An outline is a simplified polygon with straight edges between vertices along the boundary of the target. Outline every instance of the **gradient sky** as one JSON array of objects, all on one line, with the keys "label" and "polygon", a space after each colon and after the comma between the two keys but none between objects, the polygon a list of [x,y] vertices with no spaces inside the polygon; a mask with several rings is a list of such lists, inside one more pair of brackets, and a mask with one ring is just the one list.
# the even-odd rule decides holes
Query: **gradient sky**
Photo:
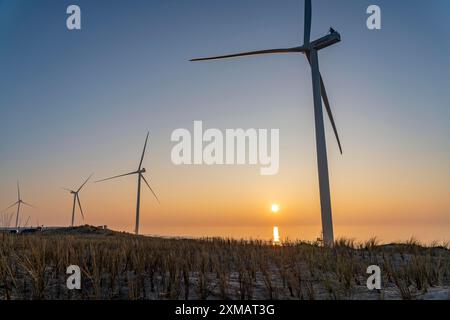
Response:
[{"label": "gradient sky", "polygon": [[[23,221],[30,215],[32,224],[66,225],[70,222],[71,198],[60,187],[76,188],[92,171],[98,179],[133,170],[137,166],[146,132],[150,129],[150,143],[144,164],[161,201],[159,206],[147,190],[143,191],[141,229],[146,234],[201,236],[210,235],[270,238],[273,225],[279,225],[281,238],[312,239],[321,232],[310,69],[303,55],[266,56],[216,62],[190,63],[189,58],[244,51],[301,45],[303,35],[303,0],[247,0],[175,1],[155,0],[70,0],[0,0],[0,207],[4,208],[16,200],[16,179],[21,181],[23,198],[39,208],[22,210]],[[450,239],[450,2],[446,0],[418,1],[313,0],[312,39],[325,35],[331,25],[342,34],[342,42],[320,52],[320,63],[344,149],[344,155],[340,156],[327,118],[326,123],[335,235],[363,239],[375,235],[385,241],[404,240],[414,235],[422,241]],[[280,128],[280,173],[275,176],[259,176],[259,166],[174,166],[170,159],[172,130],[179,128],[192,129],[194,120],[202,120],[206,128]],[[88,185],[81,195],[87,223],[95,225],[105,224],[117,230],[133,231],[136,190],[136,178],[128,177],[106,183]],[[68,31],[65,24],[67,7],[77,3],[82,9],[82,31]],[[382,9],[382,31],[371,31],[366,28],[366,7],[377,3]],[[276,202],[282,207],[277,215],[270,214],[270,204]]]}]

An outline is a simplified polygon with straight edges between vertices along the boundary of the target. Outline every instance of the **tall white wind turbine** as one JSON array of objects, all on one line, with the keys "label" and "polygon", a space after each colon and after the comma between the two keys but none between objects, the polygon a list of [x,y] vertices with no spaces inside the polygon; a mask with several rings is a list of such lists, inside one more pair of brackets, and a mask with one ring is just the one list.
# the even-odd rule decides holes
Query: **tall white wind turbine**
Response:
[{"label": "tall white wind turbine", "polygon": [[138,179],[137,182],[137,199],[136,210],[135,231],[135,235],[139,234],[140,211],[141,186],[141,181],[143,180],[150,190],[155,198],[160,203],[158,198],[156,194],[151,187],[144,175],[146,169],[142,167],[143,162],[147,144],[149,135],[149,133],[147,133],[142,154],[140,160],[137,170],[129,173],[119,175],[104,179],[96,181],[96,182],[100,182],[109,180],[125,176],[132,175],[136,174]]},{"label": "tall white wind turbine", "polygon": [[77,202],[78,204],[81,215],[84,221],[84,215],[79,196],[79,194],[82,189],[90,179],[91,178],[93,174],[91,174],[79,188],[75,191],[67,188],[62,188],[67,191],[71,194],[73,195],[73,205],[72,209],[71,226],[72,228],[74,225],[75,215],[76,207]]},{"label": "tall white wind turbine", "polygon": [[190,61],[199,61],[223,59],[245,56],[272,54],[301,53],[305,55],[311,66],[312,81],[314,105],[316,144],[320,195],[321,212],[323,235],[323,240],[325,245],[332,246],[334,242],[331,201],[330,192],[328,166],[325,133],[323,115],[322,98],[336,138],[340,151],[342,155],[342,149],[339,137],[331,110],[324,83],[319,68],[318,51],[340,42],[341,40],[340,34],[330,27],[330,34],[311,42],[310,42],[312,9],[311,0],[305,0],[304,42],[301,46],[289,48],[262,50],[219,56],[205,58],[193,59]]}]

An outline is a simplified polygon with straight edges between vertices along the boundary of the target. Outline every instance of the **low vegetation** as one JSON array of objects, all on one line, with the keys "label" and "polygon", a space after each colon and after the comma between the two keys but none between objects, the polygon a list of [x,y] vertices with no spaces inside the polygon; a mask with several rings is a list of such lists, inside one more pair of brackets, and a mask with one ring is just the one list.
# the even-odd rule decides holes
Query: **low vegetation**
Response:
[{"label": "low vegetation", "polygon": [[[275,246],[263,241],[240,241],[228,239],[168,239],[136,236],[88,227],[81,227],[58,232],[23,235],[0,234],[0,299],[426,299],[431,298],[450,299],[450,252],[448,244],[425,246],[413,240],[402,244],[380,245],[374,238],[362,244],[346,239],[338,240],[333,248],[324,248],[318,243],[293,242]],[[369,265],[379,265],[382,271],[382,290],[369,291],[366,286],[367,277],[366,270]],[[66,268],[70,265],[78,265],[82,273],[82,290],[68,290],[66,286]]]}]

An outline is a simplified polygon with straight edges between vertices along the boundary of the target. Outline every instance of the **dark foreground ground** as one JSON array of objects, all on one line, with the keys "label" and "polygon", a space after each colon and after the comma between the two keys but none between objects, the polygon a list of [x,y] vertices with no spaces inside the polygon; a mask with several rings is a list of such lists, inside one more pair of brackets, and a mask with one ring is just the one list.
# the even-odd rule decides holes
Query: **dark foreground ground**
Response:
[{"label": "dark foreground ground", "polygon": [[[323,247],[316,243],[287,243],[277,247],[263,241],[239,241],[223,239],[170,239],[142,237],[85,226],[25,235],[0,234],[0,299],[450,299],[450,252],[448,245],[425,247],[414,241],[401,244],[378,245],[375,239],[362,244],[357,244],[350,240],[339,240],[332,249]],[[366,272],[369,265],[376,265],[381,268],[382,290],[367,290],[366,281],[369,276]],[[78,265],[81,270],[81,290],[68,290],[66,284],[67,277],[66,270],[69,265]]]}]

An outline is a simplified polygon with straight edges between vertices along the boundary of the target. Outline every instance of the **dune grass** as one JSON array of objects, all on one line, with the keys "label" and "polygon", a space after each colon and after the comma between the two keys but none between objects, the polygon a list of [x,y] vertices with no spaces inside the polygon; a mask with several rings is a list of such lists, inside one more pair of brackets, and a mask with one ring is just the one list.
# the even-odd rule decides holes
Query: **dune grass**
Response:
[{"label": "dune grass", "polygon": [[[380,245],[375,238],[362,244],[350,239],[338,239],[333,248],[324,248],[317,243],[289,242],[279,246],[274,246],[267,242],[224,239],[168,239],[145,237],[110,232],[95,234],[46,234],[20,235],[0,234],[0,299],[324,299],[411,299],[420,298],[435,287],[449,291],[450,275],[450,253],[448,244],[425,246],[412,239],[402,244]],[[366,286],[366,268],[373,264],[381,266],[383,289],[378,291],[369,291]],[[82,273],[82,289],[69,291],[66,287],[66,268],[71,264],[80,266]]]}]

